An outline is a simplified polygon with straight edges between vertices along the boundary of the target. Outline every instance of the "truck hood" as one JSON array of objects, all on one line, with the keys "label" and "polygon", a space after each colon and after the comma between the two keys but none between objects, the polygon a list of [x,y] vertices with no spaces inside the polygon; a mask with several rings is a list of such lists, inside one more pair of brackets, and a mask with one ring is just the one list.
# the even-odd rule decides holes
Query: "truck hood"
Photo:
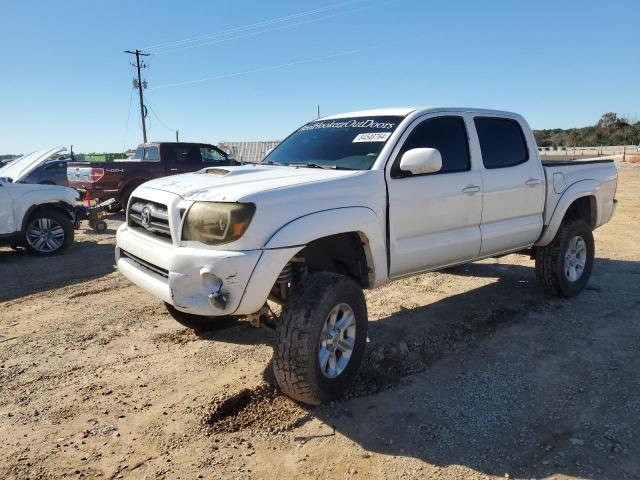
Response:
[{"label": "truck hood", "polygon": [[21,181],[26,177],[34,170],[43,164],[52,157],[62,152],[67,151],[65,147],[59,146],[47,149],[36,151],[12,161],[7,165],[0,169],[0,178],[10,179],[11,182],[16,183]]},{"label": "truck hood", "polygon": [[338,170],[314,168],[264,165],[238,166],[208,168],[197,172],[160,178],[144,183],[144,187],[174,193],[187,200],[214,201],[221,201],[234,202],[253,194],[270,190],[280,189],[303,184],[330,181],[356,175],[363,172],[352,170]]}]

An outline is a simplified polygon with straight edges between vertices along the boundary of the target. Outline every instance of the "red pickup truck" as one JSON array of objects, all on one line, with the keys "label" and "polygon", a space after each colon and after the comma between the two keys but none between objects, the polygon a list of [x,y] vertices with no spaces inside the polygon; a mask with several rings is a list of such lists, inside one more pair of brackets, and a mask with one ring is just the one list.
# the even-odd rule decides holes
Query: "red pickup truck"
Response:
[{"label": "red pickup truck", "polygon": [[210,144],[194,143],[159,142],[139,145],[133,158],[124,161],[108,162],[70,162],[67,167],[67,178],[70,186],[88,195],[90,199],[102,201],[115,198],[119,206],[126,206],[130,195],[137,186],[151,179],[177,174],[196,171],[209,166],[226,166],[238,164],[232,156]]}]

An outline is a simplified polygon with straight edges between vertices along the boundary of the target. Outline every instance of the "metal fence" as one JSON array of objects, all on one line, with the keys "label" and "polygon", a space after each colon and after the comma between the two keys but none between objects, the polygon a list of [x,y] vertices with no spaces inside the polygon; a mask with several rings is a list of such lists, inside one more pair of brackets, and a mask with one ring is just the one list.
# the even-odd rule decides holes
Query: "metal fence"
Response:
[{"label": "metal fence", "polygon": [[268,152],[281,142],[277,140],[275,141],[261,141],[237,142],[223,141],[218,144],[219,148],[226,152],[234,155],[237,160],[243,163],[258,163],[265,157]]}]

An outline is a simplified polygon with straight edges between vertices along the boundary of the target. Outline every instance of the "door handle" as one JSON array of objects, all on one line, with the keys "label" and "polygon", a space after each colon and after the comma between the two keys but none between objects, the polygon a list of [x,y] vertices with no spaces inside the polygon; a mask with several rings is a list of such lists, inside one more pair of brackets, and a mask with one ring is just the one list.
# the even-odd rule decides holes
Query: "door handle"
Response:
[{"label": "door handle", "polygon": [[462,189],[462,192],[468,195],[473,195],[478,192],[480,191],[480,187],[476,185],[469,185]]},{"label": "door handle", "polygon": [[176,172],[179,170],[176,168],[171,168],[168,170]]},{"label": "door handle", "polygon": [[525,183],[525,185],[532,187],[533,187],[541,183],[540,179],[536,178],[529,178]]}]

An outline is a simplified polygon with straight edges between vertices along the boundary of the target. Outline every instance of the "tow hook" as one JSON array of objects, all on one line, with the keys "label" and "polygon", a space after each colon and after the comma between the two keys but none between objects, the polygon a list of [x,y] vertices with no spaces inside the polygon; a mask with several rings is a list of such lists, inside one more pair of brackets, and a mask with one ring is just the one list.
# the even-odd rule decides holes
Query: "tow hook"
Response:
[{"label": "tow hook", "polygon": [[224,310],[228,301],[228,294],[221,292],[221,289],[216,292],[211,292],[208,296],[209,303],[213,306],[218,308]]}]

